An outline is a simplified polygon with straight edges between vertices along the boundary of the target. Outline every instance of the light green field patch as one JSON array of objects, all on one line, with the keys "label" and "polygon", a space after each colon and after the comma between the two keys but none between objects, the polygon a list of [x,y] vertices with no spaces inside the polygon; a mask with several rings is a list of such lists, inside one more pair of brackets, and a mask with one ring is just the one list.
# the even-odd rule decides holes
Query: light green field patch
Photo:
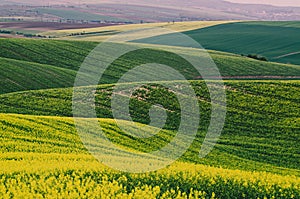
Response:
[{"label": "light green field patch", "polygon": [[[52,31],[43,33],[43,35],[49,36],[53,36],[57,37],[61,39],[82,40],[91,41],[103,41],[107,39],[113,35],[115,33],[123,32],[137,29],[148,28],[155,28],[157,27],[169,29],[180,32],[202,28],[216,25],[220,24],[229,23],[233,21],[194,21],[192,22],[186,22],[166,23],[168,22],[160,23],[155,23],[137,24],[125,25],[113,26],[94,28],[78,29],[68,30],[64,30]],[[72,34],[73,33],[91,33],[83,37],[69,36],[67,36]],[[96,33],[101,31],[105,31],[110,32],[113,34],[103,35],[96,35],[98,34]]]}]

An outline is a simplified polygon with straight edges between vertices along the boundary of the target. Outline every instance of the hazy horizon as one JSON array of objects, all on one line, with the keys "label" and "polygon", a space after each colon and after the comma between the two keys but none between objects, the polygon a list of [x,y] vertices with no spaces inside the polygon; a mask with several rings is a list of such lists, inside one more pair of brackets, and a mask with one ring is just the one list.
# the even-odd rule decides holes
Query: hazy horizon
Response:
[{"label": "hazy horizon", "polygon": [[236,3],[254,4],[267,4],[277,6],[285,6],[300,7],[300,1],[298,0],[284,0],[286,1],[278,0],[224,0],[226,1]]},{"label": "hazy horizon", "polygon": [[[91,4],[100,3],[117,3],[115,2],[121,3],[126,3],[124,2],[120,1],[122,0],[111,0],[113,1],[105,0],[100,0],[102,1],[96,0],[76,0],[72,2],[73,1],[65,0],[51,0],[53,1],[47,0],[5,0],[2,2],[13,2],[20,3],[39,4],[57,4],[61,3],[65,4],[69,4],[88,3],[86,4],[93,3]],[[223,0],[227,2],[246,4],[265,4],[277,6],[285,6],[300,7],[300,1],[298,0],[284,0],[286,1],[278,0]],[[133,0],[125,2],[127,3],[130,2],[134,2],[135,4],[139,4],[151,3],[147,0]],[[160,1],[158,0],[154,1],[156,2],[156,3]],[[209,2],[209,0],[206,1]]]}]

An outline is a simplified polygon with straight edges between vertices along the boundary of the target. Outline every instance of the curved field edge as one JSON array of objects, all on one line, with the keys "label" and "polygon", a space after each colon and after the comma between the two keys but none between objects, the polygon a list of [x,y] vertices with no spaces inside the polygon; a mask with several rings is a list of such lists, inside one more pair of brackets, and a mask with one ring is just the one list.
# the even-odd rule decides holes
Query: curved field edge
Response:
[{"label": "curved field edge", "polygon": [[[0,59],[0,66],[3,71],[1,75],[2,79],[1,86],[1,93],[7,93],[31,89],[56,88],[60,88],[70,87],[73,85],[76,73],[87,55],[98,44],[91,42],[57,41],[47,40],[11,39],[5,39],[0,42]],[[300,78],[300,66],[259,61],[228,53],[213,51],[209,51],[209,53],[219,69],[221,75],[226,79],[262,79],[266,78],[271,79],[289,79]],[[147,63],[156,63],[169,65],[181,73],[187,80],[201,79],[201,75],[188,62],[176,55],[165,51],[161,51],[161,46],[143,45],[143,49],[129,53],[115,60],[109,68],[105,72],[99,84],[115,83],[121,78],[123,74],[137,66]],[[189,56],[199,57],[199,52],[189,50]],[[181,53],[185,53],[184,48],[176,48],[176,52]],[[88,83],[91,75],[83,75]],[[122,45],[137,45],[132,43]],[[120,48],[123,47],[120,43]]]},{"label": "curved field edge", "polygon": [[[260,170],[282,172],[286,170],[282,168],[299,169],[299,149],[298,145],[299,137],[299,95],[299,81],[226,81],[225,85],[227,89],[227,115],[225,125],[220,139],[213,152],[204,159],[200,160],[197,155],[199,151],[209,124],[210,110],[210,105],[208,92],[204,82],[199,81],[191,82],[199,99],[199,105],[201,117],[197,138],[190,149],[183,158],[183,161],[194,162],[217,166],[250,170]],[[72,89],[54,89],[50,90],[25,92],[1,95],[1,112],[43,115],[57,115],[72,116]],[[114,125],[105,127],[115,129],[107,132],[113,136],[116,143],[126,141],[123,147],[135,146],[137,150],[146,151],[150,151],[163,145],[162,140],[166,141],[174,136],[175,131],[173,122],[180,123],[180,116],[176,113],[180,110],[176,101],[163,95],[153,101],[152,94],[157,96],[157,92],[163,94],[167,94],[164,89],[154,87],[150,85],[150,87],[143,87],[143,91],[147,90],[150,91],[142,94],[138,92],[134,94],[131,105],[132,110],[131,115],[135,121],[146,124],[149,123],[148,111],[152,104],[162,103],[167,112],[171,122],[165,126],[167,138],[163,139],[157,137],[154,145],[149,146],[132,142],[131,138],[126,136],[116,129]],[[112,118],[110,103],[110,99],[113,87],[112,85],[103,85],[98,87],[96,94],[96,108],[99,118]],[[33,119],[32,126],[36,125]],[[117,132],[121,135],[114,136]],[[54,125],[49,122],[49,126]]]},{"label": "curved field edge", "polygon": [[84,59],[88,54],[97,44],[92,42],[80,42],[62,41],[52,40],[30,39],[17,39],[13,38],[9,39],[5,38],[0,40],[0,56],[6,58],[14,59],[23,61],[34,62],[73,70],[77,70]]},{"label": "curved field edge", "polygon": [[[175,24],[171,23],[158,23],[138,24],[122,25],[110,27],[88,28],[82,29],[64,30],[54,31],[50,31],[42,33],[42,35],[56,37],[66,39],[74,40],[95,41],[102,41],[112,36],[117,33],[139,29],[148,28],[162,28],[169,29],[180,32],[197,29],[227,23],[231,23],[235,21],[194,21],[192,22],[176,22]],[[73,34],[79,34],[82,33],[86,33],[82,36],[70,36]]]},{"label": "curved field edge", "polygon": [[[0,56],[7,58],[44,64],[70,69],[77,71],[86,57],[99,43],[93,42],[66,41],[48,40],[13,39],[0,39]],[[300,67],[296,65],[280,64],[269,62],[263,62],[233,54],[215,51],[208,51],[210,55],[218,67],[222,76],[300,76]],[[126,48],[127,45],[141,45],[142,49],[139,51],[135,51],[119,58],[112,65],[114,70],[107,72],[108,77],[115,77],[114,71],[119,71],[118,74],[133,67],[129,64],[143,64],[155,60],[157,63],[169,65],[179,70],[183,75],[187,75],[189,79],[195,79],[200,74],[192,73],[190,68],[187,73],[183,69],[188,68],[188,64],[181,59],[167,52],[162,52],[160,45],[138,44],[129,43],[127,44],[120,44],[119,48]],[[199,57],[199,51],[185,50],[184,48],[176,47],[178,53],[188,52],[196,57]],[[112,83],[107,80],[106,83]],[[177,67],[178,65],[184,68]],[[175,47],[168,47],[173,49]]]},{"label": "curved field edge", "polygon": [[[29,90],[34,90],[54,88],[60,88],[71,87],[74,85],[74,81],[77,74],[77,72],[73,70],[42,64],[5,58],[0,58],[0,68],[1,72],[0,77],[0,94],[20,91]],[[89,75],[81,74],[85,79],[89,79]]]},{"label": "curved field edge", "polygon": [[267,57],[268,60],[283,63],[290,63],[299,65],[299,53],[292,56],[284,56],[287,55],[297,53],[299,50],[299,37],[300,29],[299,22],[275,22],[242,22],[218,25],[201,29],[184,32],[186,34],[202,44],[205,48],[215,50],[247,55],[250,54],[256,54]]},{"label": "curved field edge", "polygon": [[[72,159],[72,161],[78,161],[82,158],[89,163],[94,161],[85,147],[81,142],[81,138],[75,128],[73,118],[42,116],[16,115],[9,114],[0,114],[1,132],[1,151],[2,171],[9,171],[13,168],[22,168],[26,169],[28,167],[3,167],[9,163],[29,166],[34,163],[38,163],[40,159],[49,161],[49,169],[57,161]],[[299,171],[295,169],[291,169],[273,166],[268,164],[241,158],[233,154],[228,153],[216,147],[210,155],[204,159],[199,159],[198,154],[200,149],[199,146],[202,142],[202,138],[198,136],[194,143],[179,161],[210,165],[218,167],[255,171],[268,171],[272,173],[276,173],[286,175],[299,175]],[[157,136],[151,139],[141,140],[137,140],[123,132],[117,125],[115,121],[110,119],[100,119],[101,125],[103,131],[109,139],[120,147],[130,151],[147,151],[158,148],[172,140],[174,133],[169,131],[165,130]],[[131,126],[130,122],[122,121],[124,125]],[[99,143],[89,143],[93,146],[97,146]],[[39,169],[43,170],[46,168],[35,166]]]},{"label": "curved field edge", "polygon": [[[300,194],[299,191],[300,178],[293,176],[283,176],[262,172],[250,172],[217,168],[207,166],[182,163],[176,163],[165,169],[153,172],[142,174],[136,174],[124,173],[111,170],[95,161],[85,162],[80,156],[75,162],[64,157],[61,161],[51,162],[48,158],[42,159],[37,162],[30,160],[26,162],[34,163],[22,171],[15,171],[12,173],[0,173],[0,194],[1,198],[24,197],[44,198],[51,197],[74,198],[137,198],[141,197],[154,198],[250,198],[298,198]],[[19,166],[28,166],[16,163],[18,164],[12,166],[12,170]],[[56,165],[58,169],[53,169],[52,164]],[[42,167],[43,171],[36,169]],[[50,168],[43,170],[49,166],[50,164]]]},{"label": "curved field edge", "polygon": [[[253,166],[253,171],[244,171],[240,169],[226,169],[184,162],[176,162],[166,168],[153,172],[138,174],[133,174],[115,171],[100,163],[84,149],[74,128],[72,118],[0,114],[1,128],[1,150],[0,163],[1,167],[0,176],[0,194],[2,198],[21,197],[32,197],[36,198],[49,197],[71,197],[75,198],[82,197],[114,197],[129,198],[141,196],[167,198],[171,197],[186,198],[210,198],[214,196],[218,198],[256,198],[260,197],[295,198],[299,196],[299,187],[300,183],[299,170],[276,168],[281,175],[263,171],[269,166],[265,164],[260,165],[262,171],[256,170]],[[106,125],[105,129],[117,128],[111,119],[99,119]],[[231,156],[223,153],[220,157],[213,157],[220,161],[221,156],[226,156],[230,161],[234,161]],[[114,131],[121,140],[125,139],[118,131]],[[273,173],[277,171],[274,167]]]}]

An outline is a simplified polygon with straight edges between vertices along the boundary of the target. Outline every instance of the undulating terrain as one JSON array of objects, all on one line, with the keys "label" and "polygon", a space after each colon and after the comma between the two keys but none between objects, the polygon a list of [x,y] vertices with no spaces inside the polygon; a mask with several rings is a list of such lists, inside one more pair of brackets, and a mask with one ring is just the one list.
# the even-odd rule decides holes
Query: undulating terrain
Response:
[{"label": "undulating terrain", "polygon": [[[149,110],[152,105],[160,104],[167,114],[166,123],[157,135],[144,139],[127,134],[117,125],[121,124],[139,133],[139,129],[135,129],[129,121],[121,120],[115,121],[111,108],[111,102],[113,90],[121,76],[134,67],[146,63],[158,63],[168,65],[180,72],[188,80],[195,92],[200,112],[200,119],[197,134],[193,142],[184,155],[168,167],[148,173],[128,173],[114,170],[101,163],[88,151],[75,127],[72,109],[73,86],[78,71],[85,58],[99,43],[93,36],[103,34],[99,31],[124,31],[129,25],[122,30],[114,26],[90,30],[91,34],[84,35],[84,41],[76,41],[76,35],[67,35],[80,30],[56,31],[57,39],[30,39],[6,38],[0,39],[0,168],[0,198],[7,198],[231,198],[300,198],[300,139],[300,69],[297,52],[300,23],[296,22],[230,22],[223,24],[214,24],[191,28],[191,25],[178,24],[179,29],[196,40],[207,49],[223,77],[226,94],[226,116],[223,131],[212,152],[202,159],[198,156],[209,126],[213,103],[206,83],[217,84],[213,77],[205,83],[197,71],[176,55],[157,49],[145,48],[135,52],[126,54],[115,60],[105,72],[97,85],[90,85],[79,89],[94,88],[95,110],[103,131],[111,142],[130,151],[148,152],[157,150],[171,141],[177,133],[181,118],[181,107],[173,92],[153,81],[136,90],[130,98],[130,112],[135,124],[142,126],[150,123]],[[163,35],[159,37],[129,42],[123,45],[136,45],[141,42],[154,44],[163,40]],[[258,60],[248,57],[249,53],[265,56],[269,61]],[[165,82],[166,85],[180,85],[180,80]],[[88,82],[90,74],[80,74]],[[96,142],[92,140],[90,146],[97,146]],[[94,120],[87,117],[82,120]],[[149,127],[149,133],[155,127]],[[82,99],[83,106],[87,103]],[[185,92],[182,87],[183,98]]]}]

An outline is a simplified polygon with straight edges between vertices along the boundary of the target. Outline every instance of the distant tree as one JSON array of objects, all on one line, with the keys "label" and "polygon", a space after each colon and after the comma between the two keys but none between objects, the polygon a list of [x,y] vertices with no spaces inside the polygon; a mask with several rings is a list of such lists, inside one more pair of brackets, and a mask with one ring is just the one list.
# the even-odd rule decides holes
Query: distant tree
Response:
[{"label": "distant tree", "polygon": [[[268,59],[266,57],[255,54],[249,54],[247,55],[246,55],[246,57],[254,59],[261,61],[268,61]],[[241,56],[245,56],[244,54],[241,54]]]}]

